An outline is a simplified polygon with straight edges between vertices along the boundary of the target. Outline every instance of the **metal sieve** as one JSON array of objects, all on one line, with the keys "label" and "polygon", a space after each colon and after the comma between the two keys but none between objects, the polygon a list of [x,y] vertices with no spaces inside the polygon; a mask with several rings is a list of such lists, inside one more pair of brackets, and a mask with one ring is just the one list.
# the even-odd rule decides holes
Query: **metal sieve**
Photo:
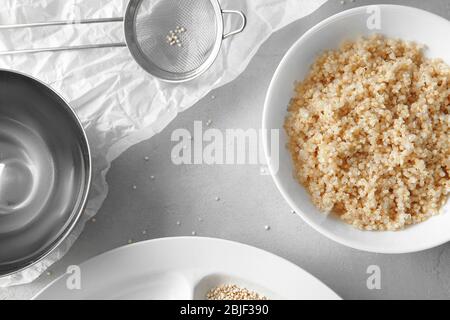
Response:
[{"label": "metal sieve", "polygon": [[[61,51],[113,47],[127,47],[135,60],[148,73],[162,80],[170,82],[181,82],[193,79],[205,72],[213,63],[217,57],[223,40],[243,31],[246,26],[246,17],[243,12],[234,10],[222,10],[218,0],[130,0],[128,4],[124,18],[112,18],[46,22],[27,24],[3,25],[0,29],[10,29],[81,24],[87,24],[113,22],[124,22],[125,42],[121,43],[91,44],[87,45],[15,50],[0,52],[1,55],[32,53],[50,51]],[[240,24],[238,28],[228,33],[224,33],[224,21],[223,17],[226,13],[236,15],[240,18]]]}]

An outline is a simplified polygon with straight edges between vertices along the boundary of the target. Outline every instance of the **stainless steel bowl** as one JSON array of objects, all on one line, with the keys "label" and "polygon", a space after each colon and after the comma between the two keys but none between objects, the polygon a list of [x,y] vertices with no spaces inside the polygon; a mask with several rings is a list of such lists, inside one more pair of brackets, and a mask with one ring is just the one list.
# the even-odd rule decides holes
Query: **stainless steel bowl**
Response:
[{"label": "stainless steel bowl", "polygon": [[28,267],[47,256],[68,236],[82,213],[87,200],[91,179],[91,156],[86,135],[77,116],[61,96],[40,81],[19,73],[0,69],[0,276],[10,275]]}]

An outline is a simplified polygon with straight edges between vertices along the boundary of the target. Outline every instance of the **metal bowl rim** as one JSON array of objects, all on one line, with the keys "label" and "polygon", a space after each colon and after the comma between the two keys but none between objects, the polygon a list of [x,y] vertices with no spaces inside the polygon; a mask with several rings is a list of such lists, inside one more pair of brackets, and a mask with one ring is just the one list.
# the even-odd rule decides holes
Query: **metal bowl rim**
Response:
[{"label": "metal bowl rim", "polygon": [[85,174],[86,180],[83,187],[80,191],[83,195],[80,201],[80,204],[78,208],[73,208],[74,212],[68,220],[68,225],[51,245],[46,249],[43,252],[37,259],[26,263],[25,265],[14,271],[8,272],[4,274],[0,274],[0,278],[4,278],[21,272],[35,265],[45,259],[52,253],[64,242],[74,229],[86,207],[91,186],[92,178],[92,156],[88,138],[84,129],[81,121],[75,111],[64,97],[50,86],[37,78],[26,73],[8,69],[0,68],[0,73],[8,73],[18,75],[27,78],[36,82],[52,92],[63,102],[64,106],[63,106],[75,122],[80,130],[81,135],[86,152],[83,156],[86,168],[85,169]]}]

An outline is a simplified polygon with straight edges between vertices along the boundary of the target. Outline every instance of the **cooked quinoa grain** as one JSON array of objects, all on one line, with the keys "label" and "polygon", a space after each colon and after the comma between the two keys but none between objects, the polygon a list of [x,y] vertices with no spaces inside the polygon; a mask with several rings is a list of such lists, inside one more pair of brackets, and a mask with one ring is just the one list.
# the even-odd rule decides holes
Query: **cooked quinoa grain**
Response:
[{"label": "cooked quinoa grain", "polygon": [[208,292],[206,296],[207,300],[267,300],[267,298],[245,288],[238,287],[237,285],[224,285],[217,287]]},{"label": "cooked quinoa grain", "polygon": [[295,176],[308,191],[315,205],[323,211],[337,214],[346,222],[362,230],[398,230],[412,224],[419,223],[438,213],[447,200],[450,189],[450,147],[449,138],[450,110],[450,67],[441,60],[431,60],[424,57],[421,47],[412,43],[374,36],[343,44],[339,50],[326,52],[318,58],[304,81],[296,85],[296,93],[290,104],[285,126],[289,139],[288,146],[293,158]]}]

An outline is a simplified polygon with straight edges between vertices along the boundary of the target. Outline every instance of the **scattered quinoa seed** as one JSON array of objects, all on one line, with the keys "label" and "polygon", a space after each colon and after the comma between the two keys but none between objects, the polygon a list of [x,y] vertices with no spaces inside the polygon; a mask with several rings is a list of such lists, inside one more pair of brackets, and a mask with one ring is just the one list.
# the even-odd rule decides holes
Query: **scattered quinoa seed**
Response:
[{"label": "scattered quinoa seed", "polygon": [[177,45],[179,47],[183,46],[182,45],[182,43],[180,37],[182,33],[186,32],[186,29],[183,27],[178,26],[175,28],[175,32],[174,30],[169,30],[168,34],[166,37],[166,42],[171,46]]}]

